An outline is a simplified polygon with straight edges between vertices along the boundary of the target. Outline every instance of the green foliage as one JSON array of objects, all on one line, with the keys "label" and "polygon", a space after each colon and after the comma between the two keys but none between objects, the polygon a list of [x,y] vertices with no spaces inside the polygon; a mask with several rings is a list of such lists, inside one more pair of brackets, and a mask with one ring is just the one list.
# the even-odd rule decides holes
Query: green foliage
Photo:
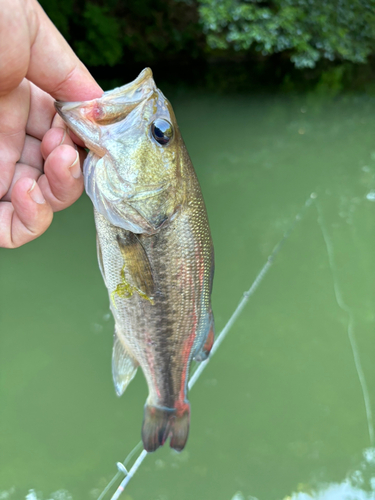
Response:
[{"label": "green foliage", "polygon": [[105,6],[104,7],[87,2],[84,9],[83,14],[84,23],[86,31],[86,38],[83,40],[79,40],[76,44],[77,55],[89,65],[94,66],[105,64],[112,66],[119,63],[122,57],[122,47],[119,24],[116,18],[109,14],[109,8]]},{"label": "green foliage", "polygon": [[328,69],[330,70],[323,71],[317,84],[315,88],[315,92],[320,94],[333,96],[339,94],[343,90],[344,86],[343,82],[345,74],[346,67],[345,65],[341,65]]},{"label": "green foliage", "polygon": [[[162,66],[162,74],[172,76],[180,71],[183,79],[194,77],[199,83],[211,78],[214,88],[220,87],[223,73],[227,82],[231,81],[231,88],[235,87],[234,79],[244,88],[248,86],[250,65],[253,80],[272,81],[274,85],[292,86],[295,80],[302,79],[305,85],[318,84],[319,88],[341,88],[346,86],[350,72],[347,66],[367,62],[375,52],[375,0],[169,0],[41,0],[42,6],[83,62],[90,67],[102,67],[95,74],[100,77],[123,79],[124,67],[133,73],[143,66]],[[220,62],[217,71],[212,72],[212,62]],[[228,62],[233,64],[230,74],[224,67]],[[111,65],[117,67],[110,74],[108,69]],[[293,68],[307,68],[303,73]],[[368,74],[372,80],[372,69]],[[181,72],[182,67],[190,69]],[[339,68],[344,63],[345,70]]]},{"label": "green foliage", "polygon": [[295,65],[300,68],[315,66],[316,62],[322,58],[332,61],[336,59],[359,63],[363,63],[374,50],[375,32],[375,0],[337,0],[330,2],[319,0],[275,0],[268,2],[257,0],[199,0],[199,11],[208,44],[212,49],[224,50],[232,48],[238,51],[253,49],[265,55],[286,51]]},{"label": "green foliage", "polygon": [[42,5],[48,15],[70,44],[79,57],[89,66],[107,66],[122,65],[140,61],[145,65],[160,61],[181,57],[192,60],[203,52],[204,36],[198,22],[198,13],[196,8],[186,3],[173,0],[135,0],[131,1],[117,0],[63,0],[41,0]]},{"label": "green foliage", "polygon": [[69,29],[70,19],[74,14],[74,0],[64,0],[64,2],[60,2],[59,0],[42,0],[40,3],[47,13],[51,19],[58,28],[62,34],[66,39],[69,39]]}]

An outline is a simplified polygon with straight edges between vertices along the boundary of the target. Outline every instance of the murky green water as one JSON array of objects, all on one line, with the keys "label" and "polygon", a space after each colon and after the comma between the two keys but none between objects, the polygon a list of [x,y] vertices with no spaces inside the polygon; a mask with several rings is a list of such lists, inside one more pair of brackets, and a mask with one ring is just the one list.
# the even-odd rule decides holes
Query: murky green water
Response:
[{"label": "murky green water", "polygon": [[[339,98],[260,96],[231,98],[184,95],[170,96],[207,202],[216,253],[216,270],[213,299],[217,330],[221,329],[312,191],[318,195],[286,242],[260,286],[191,393],[192,421],[188,448],[179,455],[166,447],[147,458],[123,495],[124,500],[233,500],[375,499],[375,457],[373,432],[375,405],[375,100],[362,95]],[[0,250],[0,499],[88,500],[96,498],[116,471],[115,463],[123,459],[139,440],[147,384],[140,372],[120,400],[114,394],[110,368],[113,322],[109,314],[107,294],[96,263],[94,224],[89,200],[85,196],[70,209],[56,215],[53,225],[42,238],[18,250]]]}]

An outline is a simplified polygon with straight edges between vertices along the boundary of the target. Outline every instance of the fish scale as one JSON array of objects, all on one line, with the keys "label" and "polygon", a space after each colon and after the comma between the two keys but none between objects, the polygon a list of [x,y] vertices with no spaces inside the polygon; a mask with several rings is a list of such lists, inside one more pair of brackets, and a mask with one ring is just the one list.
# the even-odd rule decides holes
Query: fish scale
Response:
[{"label": "fish scale", "polygon": [[82,103],[56,103],[56,108],[68,125],[85,143],[91,150],[84,166],[85,188],[94,205],[99,266],[110,297],[110,306],[115,322],[112,370],[116,392],[122,394],[140,366],[148,383],[149,393],[145,407],[142,435],[144,447],[147,451],[154,451],[170,437],[170,446],[178,451],[184,448],[189,432],[190,406],[187,396],[187,382],[192,359],[202,360],[207,357],[212,346],[214,331],[211,297],[214,264],[213,249],[206,210],[198,181],[177,124],[171,105],[154,83],[151,70],[145,69],[134,82],[104,94],[102,98]]}]

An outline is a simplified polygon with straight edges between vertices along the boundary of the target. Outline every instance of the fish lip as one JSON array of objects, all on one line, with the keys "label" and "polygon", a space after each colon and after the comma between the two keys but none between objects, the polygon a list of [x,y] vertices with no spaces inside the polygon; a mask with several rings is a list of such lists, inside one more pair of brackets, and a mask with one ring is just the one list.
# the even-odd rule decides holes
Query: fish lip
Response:
[{"label": "fish lip", "polygon": [[[64,114],[63,113],[71,110],[82,105],[82,102],[71,102],[55,101],[54,104],[56,110],[59,115],[63,118],[64,118]],[[88,102],[90,101],[85,101]]]},{"label": "fish lip", "polygon": [[153,74],[151,69],[148,67],[141,71],[141,72],[136,79],[129,83],[122,86],[106,92],[105,91],[102,97],[111,96],[112,99],[118,96],[122,96],[126,94],[129,94],[133,91],[138,91],[147,86],[147,84],[150,84],[150,92],[157,88],[155,83],[153,79]]}]

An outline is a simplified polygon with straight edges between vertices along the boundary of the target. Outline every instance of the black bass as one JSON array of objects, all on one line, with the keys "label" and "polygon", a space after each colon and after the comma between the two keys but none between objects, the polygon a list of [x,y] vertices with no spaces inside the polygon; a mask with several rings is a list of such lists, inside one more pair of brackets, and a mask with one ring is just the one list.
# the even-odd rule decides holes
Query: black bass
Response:
[{"label": "black bass", "polygon": [[211,295],[214,267],[213,247],[205,205],[197,178],[177,124],[171,105],[156,86],[150,69],[146,68],[131,84],[104,93],[100,99],[77,103],[56,102],[56,109],[68,125],[83,141],[90,151],[84,165],[85,188],[94,205],[99,266],[109,293],[111,310],[115,321],[115,328],[112,369],[116,392],[120,396],[135,375],[138,365],[142,368],[150,391],[145,406],[142,434],[144,449],[154,451],[170,437],[170,446],[178,451],[184,448],[189,433],[190,406],[187,396],[187,385],[191,360],[201,361],[207,358],[214,339],[214,323],[211,305]]}]

